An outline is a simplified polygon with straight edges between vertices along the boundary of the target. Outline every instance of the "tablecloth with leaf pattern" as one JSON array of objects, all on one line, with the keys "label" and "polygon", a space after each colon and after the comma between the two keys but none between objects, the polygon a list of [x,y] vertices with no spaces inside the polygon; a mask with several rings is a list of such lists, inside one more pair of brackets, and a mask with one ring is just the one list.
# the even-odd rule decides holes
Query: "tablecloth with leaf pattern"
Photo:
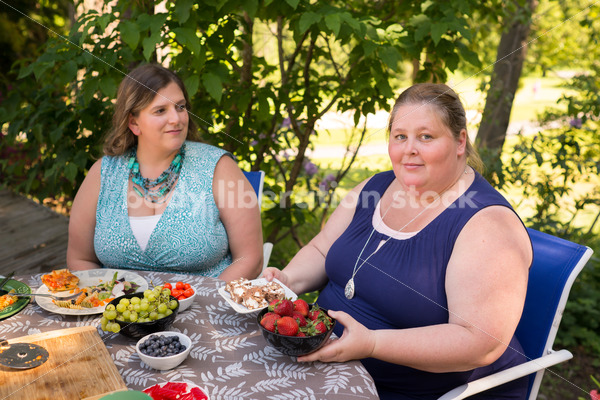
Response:
[{"label": "tablecloth with leaf pattern", "polygon": [[[104,332],[98,328],[107,348],[126,384],[130,389],[140,390],[158,383],[169,381],[183,381],[195,384],[205,389],[212,400],[249,399],[271,399],[275,400],[294,399],[378,399],[377,393],[372,379],[360,362],[334,363],[297,363],[294,357],[283,355],[267,344],[260,331],[256,319],[256,313],[246,314],[237,313],[217,292],[225,283],[219,280],[207,277],[136,271],[152,285],[180,281],[188,282],[196,288],[196,297],[192,306],[178,315],[171,329],[189,335],[193,343],[191,353],[184,362],[173,370],[157,371],[145,365],[135,351],[136,340],[117,334]],[[99,326],[101,315],[70,316],[51,313],[41,308],[33,301],[19,313],[0,322],[0,337],[13,338],[60,329],[86,325]],[[35,291],[41,284],[41,274],[33,276],[22,276],[14,278],[26,283]]]}]

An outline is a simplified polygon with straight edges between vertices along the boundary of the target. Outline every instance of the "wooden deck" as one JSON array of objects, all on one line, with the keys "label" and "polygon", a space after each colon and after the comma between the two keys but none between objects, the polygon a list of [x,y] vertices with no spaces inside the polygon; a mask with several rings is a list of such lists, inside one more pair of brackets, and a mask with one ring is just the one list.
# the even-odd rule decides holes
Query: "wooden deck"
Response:
[{"label": "wooden deck", "polygon": [[66,266],[66,254],[68,234],[68,218],[53,211],[25,197],[13,193],[5,189],[0,189],[0,275],[5,275],[13,271],[18,275],[45,272]]}]

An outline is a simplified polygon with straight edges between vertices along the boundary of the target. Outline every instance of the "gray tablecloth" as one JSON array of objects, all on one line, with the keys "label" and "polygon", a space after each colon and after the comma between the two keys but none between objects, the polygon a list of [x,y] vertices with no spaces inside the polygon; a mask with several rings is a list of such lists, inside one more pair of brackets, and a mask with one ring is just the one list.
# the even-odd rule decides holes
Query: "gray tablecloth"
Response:
[{"label": "gray tablecloth", "polygon": [[[51,313],[41,308],[34,301],[16,315],[0,321],[0,337],[13,338],[60,329],[88,325],[97,326],[107,348],[127,386],[131,389],[140,390],[158,383],[170,381],[183,381],[192,383],[205,388],[212,400],[227,399],[328,399],[378,399],[377,393],[371,377],[360,362],[334,363],[298,363],[295,358],[284,355],[267,344],[260,331],[256,321],[256,314],[239,314],[218,293],[218,288],[225,285],[221,280],[203,277],[138,271],[139,275],[156,285],[181,280],[194,285],[197,293],[194,303],[190,308],[178,314],[172,330],[184,333],[191,337],[193,345],[190,355],[180,366],[168,371],[157,371],[145,365],[135,351],[136,340],[117,334],[104,332],[99,328],[101,315],[81,316],[70,316]],[[14,278],[28,284],[35,291],[41,284],[40,275]]]}]

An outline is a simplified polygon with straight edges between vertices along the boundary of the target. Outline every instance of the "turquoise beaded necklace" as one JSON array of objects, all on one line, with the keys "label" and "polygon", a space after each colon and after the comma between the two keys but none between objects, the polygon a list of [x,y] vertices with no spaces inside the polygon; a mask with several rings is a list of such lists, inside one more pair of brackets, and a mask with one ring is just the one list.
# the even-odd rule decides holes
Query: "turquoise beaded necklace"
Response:
[{"label": "turquoise beaded necklace", "polygon": [[139,163],[137,157],[137,148],[132,149],[132,154],[129,159],[128,167],[130,170],[130,175],[133,185],[133,190],[141,197],[153,203],[160,204],[165,203],[169,194],[176,182],[179,176],[185,154],[185,144],[184,144],[169,166],[158,178],[151,180],[143,177],[140,172]]}]

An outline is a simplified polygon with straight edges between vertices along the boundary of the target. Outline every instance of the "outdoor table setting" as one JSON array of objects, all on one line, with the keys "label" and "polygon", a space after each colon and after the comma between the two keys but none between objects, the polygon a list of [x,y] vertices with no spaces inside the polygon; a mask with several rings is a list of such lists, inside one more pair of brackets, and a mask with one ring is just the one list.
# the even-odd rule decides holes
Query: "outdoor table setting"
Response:
[{"label": "outdoor table setting", "polygon": [[[45,399],[44,393],[50,387],[64,397],[52,396],[57,399],[98,399],[107,393],[128,389],[140,391],[155,385],[170,382],[183,382],[200,387],[211,399],[378,399],[372,378],[359,361],[332,363],[298,363],[295,357],[283,354],[266,341],[257,320],[258,310],[242,312],[223,296],[224,282],[217,279],[199,276],[140,271],[127,271],[133,281],[147,282],[148,287],[181,281],[190,284],[196,292],[190,307],[176,313],[174,323],[167,330],[184,334],[191,339],[191,349],[182,363],[171,369],[157,370],[144,363],[135,349],[139,339],[101,330],[102,311],[93,312],[88,309],[65,309],[57,311],[48,299],[22,297],[10,313],[0,313],[0,339],[6,339],[11,343],[37,343],[49,350],[48,365],[34,368],[26,371],[52,367],[54,375],[47,374],[25,378],[17,378],[23,372],[0,365],[0,398],[8,400],[29,397],[34,393]],[[40,274],[31,276],[15,276],[5,288],[22,293],[41,293],[45,287]],[[75,390],[66,390],[71,385],[82,385]]]}]

